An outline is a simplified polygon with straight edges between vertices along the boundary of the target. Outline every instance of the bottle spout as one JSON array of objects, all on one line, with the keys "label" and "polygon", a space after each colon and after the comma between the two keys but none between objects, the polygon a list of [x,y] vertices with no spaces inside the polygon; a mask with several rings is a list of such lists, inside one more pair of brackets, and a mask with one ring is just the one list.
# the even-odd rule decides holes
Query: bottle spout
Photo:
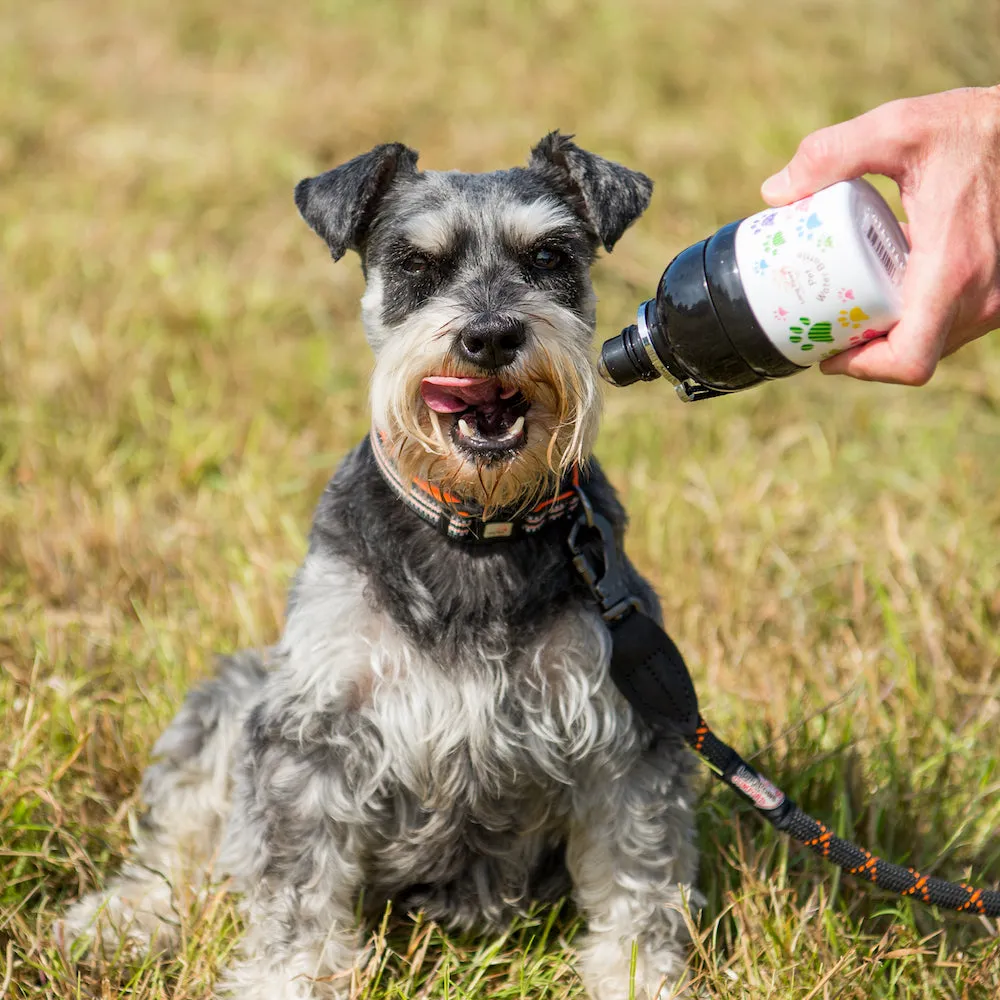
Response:
[{"label": "bottle spout", "polygon": [[634,324],[627,327],[618,335],[609,339],[603,344],[597,369],[603,379],[613,385],[621,387],[633,384],[638,381],[649,381],[659,377],[659,373],[650,364],[641,346],[638,327]]},{"label": "bottle spout", "polygon": [[643,373],[633,362],[629,347],[636,333],[636,327],[633,325],[624,329],[618,336],[610,338],[603,344],[598,364],[598,372],[605,381],[618,387],[630,385],[643,378]]}]

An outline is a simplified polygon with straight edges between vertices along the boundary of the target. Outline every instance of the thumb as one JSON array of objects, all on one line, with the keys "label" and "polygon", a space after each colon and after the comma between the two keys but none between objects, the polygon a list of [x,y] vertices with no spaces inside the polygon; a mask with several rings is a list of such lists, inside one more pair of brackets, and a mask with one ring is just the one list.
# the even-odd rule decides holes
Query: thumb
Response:
[{"label": "thumb", "polygon": [[898,324],[886,335],[823,362],[820,369],[826,374],[845,374],[859,379],[915,386],[924,385],[934,373],[957,310],[957,302],[948,289],[947,262],[936,255],[918,254],[915,250],[909,258],[903,291],[903,314]]},{"label": "thumb", "polygon": [[906,138],[898,122],[902,116],[893,104],[888,104],[848,121],[821,129],[805,137],[791,161],[779,172],[766,180],[761,187],[761,195],[767,203],[777,206],[797,200],[839,181],[858,177],[865,173],[879,173],[896,179],[905,170]]}]

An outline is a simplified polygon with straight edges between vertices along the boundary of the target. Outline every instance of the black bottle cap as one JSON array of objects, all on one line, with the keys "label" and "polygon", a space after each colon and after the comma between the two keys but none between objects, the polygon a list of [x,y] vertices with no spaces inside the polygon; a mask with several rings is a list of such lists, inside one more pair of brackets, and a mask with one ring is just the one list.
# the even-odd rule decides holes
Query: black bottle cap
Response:
[{"label": "black bottle cap", "polygon": [[705,269],[705,251],[708,239],[689,247],[677,256],[662,276],[656,297],[657,330],[651,330],[655,347],[662,359],[665,348],[683,371],[701,385],[724,392],[735,391],[757,384],[762,379],[742,358],[729,339],[710,295]]}]

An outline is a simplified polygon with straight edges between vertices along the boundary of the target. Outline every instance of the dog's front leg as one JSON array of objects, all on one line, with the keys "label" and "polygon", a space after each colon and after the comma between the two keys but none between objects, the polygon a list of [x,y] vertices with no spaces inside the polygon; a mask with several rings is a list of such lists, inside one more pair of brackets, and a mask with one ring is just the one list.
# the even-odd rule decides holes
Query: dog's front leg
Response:
[{"label": "dog's front leg", "polygon": [[237,790],[220,861],[236,878],[236,885],[244,894],[244,910],[247,928],[238,962],[221,978],[220,994],[239,1000],[312,1000],[348,997],[351,971],[357,959],[360,935],[353,911],[362,881],[356,854],[357,839],[348,825],[331,817],[338,801],[355,795],[341,768],[335,767],[335,754],[315,748],[305,752],[300,742],[274,739],[248,761],[238,779]]},{"label": "dog's front leg", "polygon": [[684,975],[687,935],[684,908],[690,900],[690,887],[696,872],[696,853],[692,838],[693,815],[686,754],[679,741],[662,739],[637,756],[623,780],[614,780],[597,772],[578,798],[568,844],[567,861],[577,901],[588,919],[588,931],[579,948],[580,972],[592,1000],[625,1000],[629,995],[632,952],[636,948],[635,997],[640,1000],[671,996]]}]

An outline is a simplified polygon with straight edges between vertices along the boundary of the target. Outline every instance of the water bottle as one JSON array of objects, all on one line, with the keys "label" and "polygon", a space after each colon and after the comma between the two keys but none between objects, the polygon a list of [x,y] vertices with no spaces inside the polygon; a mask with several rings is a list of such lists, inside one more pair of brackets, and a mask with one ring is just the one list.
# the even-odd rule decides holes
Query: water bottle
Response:
[{"label": "water bottle", "polygon": [[662,274],[655,297],[640,304],[636,322],[603,344],[598,370],[607,381],[619,386],[666,377],[686,402],[740,391],[766,381],[793,375],[828,357],[888,332],[901,316],[900,288],[910,248],[892,211],[870,183],[857,179],[839,183],[783,208],[771,208],[724,227],[678,254]]}]

